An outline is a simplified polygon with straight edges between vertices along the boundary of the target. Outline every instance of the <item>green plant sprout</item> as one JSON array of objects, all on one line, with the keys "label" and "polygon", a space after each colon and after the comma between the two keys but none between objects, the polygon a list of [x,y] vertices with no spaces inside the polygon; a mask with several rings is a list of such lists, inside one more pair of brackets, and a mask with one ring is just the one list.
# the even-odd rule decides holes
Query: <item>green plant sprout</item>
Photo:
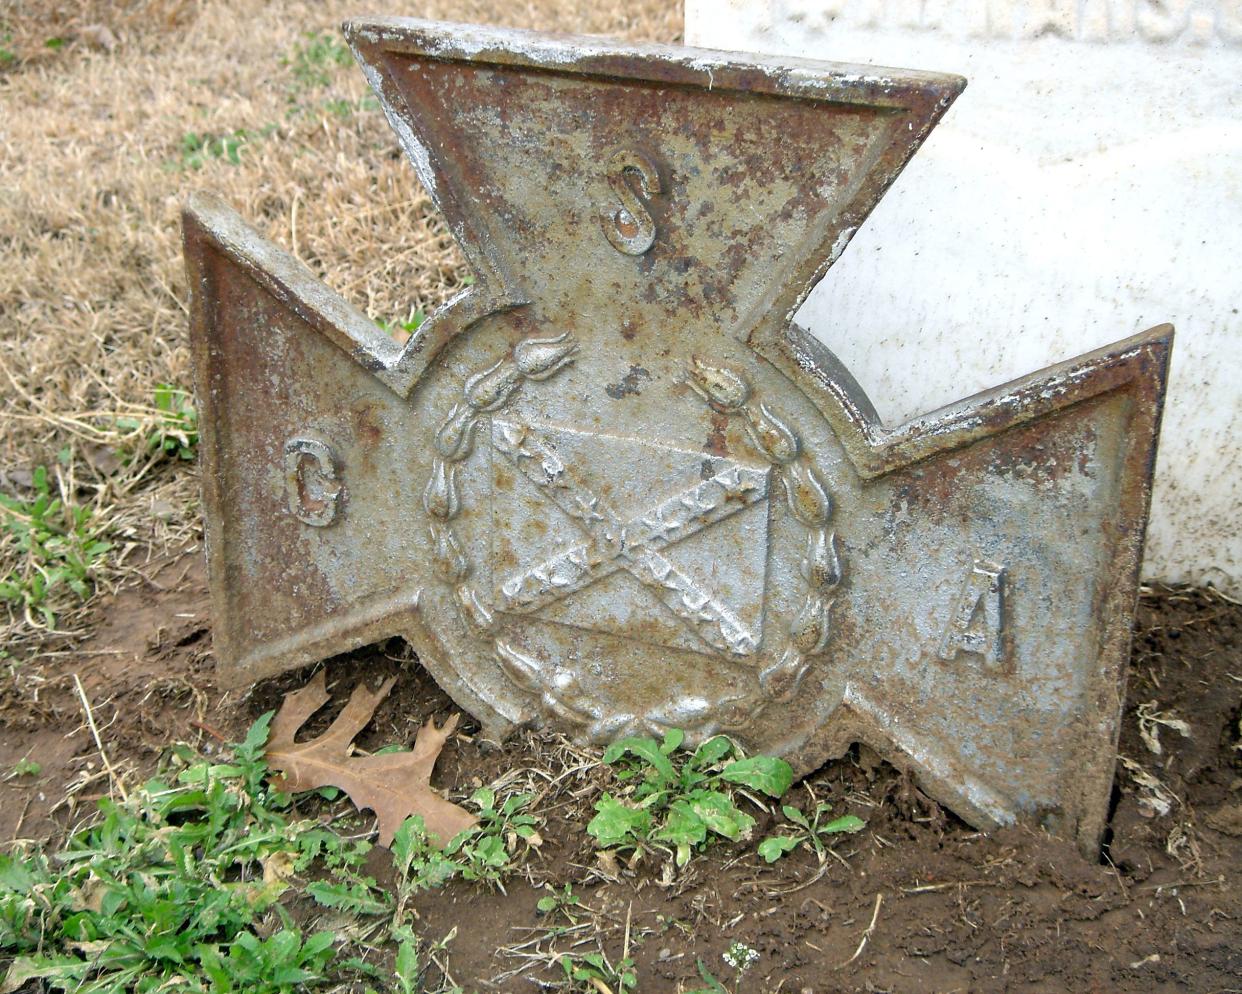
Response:
[{"label": "green plant sprout", "polygon": [[729,994],[729,992],[711,972],[700,957],[696,961],[698,973],[706,986],[686,991],[685,994]]},{"label": "green plant sprout", "polygon": [[195,458],[200,436],[197,411],[189,391],[167,383],[158,383],[154,391],[153,398],[154,419],[123,417],[117,419],[117,427],[141,438],[139,450],[126,453],[130,462],[143,454],[187,461]]},{"label": "green plant sprout", "polygon": [[638,978],[633,959],[627,956],[614,964],[601,952],[572,955],[568,954],[562,955],[559,961],[573,990],[578,990],[596,994],[605,989],[616,994],[627,994],[636,990]]},{"label": "green plant sprout", "polygon": [[541,844],[536,828],[538,820],[524,811],[533,796],[529,794],[513,794],[498,805],[495,791],[482,787],[473,793],[467,802],[478,810],[479,823],[457,835],[441,849],[431,843],[421,816],[408,817],[397,831],[391,847],[402,901],[418,891],[441,886],[457,876],[469,881],[478,881],[503,888],[502,881],[514,869],[517,844],[525,843],[527,848]]},{"label": "green plant sprout", "polygon": [[537,901],[536,908],[538,913],[554,923],[559,918],[563,918],[572,926],[576,926],[582,913],[591,910],[582,905],[579,897],[573,893],[572,884],[566,883],[560,892],[550,885],[546,885],[550,893]]},{"label": "green plant sprout", "polygon": [[617,779],[632,784],[624,798],[606,792],[595,805],[596,814],[586,828],[601,847],[635,849],[650,843],[666,843],[674,848],[676,866],[685,866],[693,850],[703,848],[715,836],[733,841],[749,836],[755,819],[738,808],[733,790],[744,786],[778,799],[790,788],[793,778],[791,766],[779,758],[760,756],[743,758],[736,745],[724,735],[708,739],[684,760],[677,761],[673,754],[684,742],[684,732],[675,729],[668,732],[661,743],[649,738],[626,738],[610,746],[603,755],[604,762],[617,767]]},{"label": "green plant sprout", "polygon": [[335,69],[352,64],[352,55],[347,45],[331,33],[324,31],[310,31],[303,34],[303,42],[295,47],[291,55],[281,59],[281,64],[289,68],[293,76],[301,88],[322,87],[331,83]]},{"label": "green plant sprout", "polygon": [[33,499],[25,500],[0,492],[0,533],[14,542],[24,561],[0,578],[0,599],[18,608],[32,626],[37,624],[33,613],[39,613],[46,628],[55,628],[56,616],[49,600],[58,588],[65,586],[83,600],[91,596],[91,571],[112,546],[91,523],[92,509],[67,503],[59,496],[54,496],[47,468],[40,465],[32,474]]},{"label": "green plant sprout", "polygon": [[[51,856],[42,848],[21,848],[0,857],[0,954],[11,961],[4,990],[37,978],[56,990],[91,992],[162,989],[184,976],[199,978],[194,989],[219,994],[240,990],[269,994],[308,988],[326,978],[336,936],[328,932],[305,935],[291,924],[277,903],[287,889],[309,822],[286,820],[290,798],[262,788],[265,769],[258,755],[271,715],[256,723],[229,763],[209,762],[186,747],[174,748],[170,761],[182,767],[173,777],[158,777],[117,800],[101,799],[99,822],[70,838],[63,850]],[[261,926],[275,916],[276,929]]]},{"label": "green plant sprout", "polygon": [[24,777],[29,776],[34,777],[39,775],[42,771],[41,764],[27,757],[23,757],[15,763],[9,778]]},{"label": "green plant sprout", "polygon": [[169,164],[174,168],[202,170],[211,159],[235,166],[241,164],[242,151],[249,144],[259,138],[268,137],[275,129],[275,125],[268,125],[256,131],[238,129],[229,133],[219,134],[188,132],[181,137],[178,160]]},{"label": "green plant sprout", "polygon": [[[741,990],[740,985],[745,973],[760,959],[760,952],[742,941],[734,941],[722,955],[723,962],[734,972],[733,990]],[[730,990],[711,972],[701,958],[696,958],[696,964],[699,975],[706,987],[688,990],[684,994],[730,994]]]},{"label": "green plant sprout", "polygon": [[837,834],[858,832],[865,827],[865,822],[856,816],[847,814],[825,821],[825,816],[831,811],[831,806],[823,802],[818,802],[809,817],[793,805],[782,805],[782,812],[792,825],[792,831],[788,834],[775,835],[764,839],[758,846],[758,853],[769,863],[773,863],[801,845],[807,845],[814,850],[820,863],[824,862],[828,851],[825,838]]},{"label": "green plant sprout", "polygon": [[394,335],[399,332],[404,333],[407,337],[417,331],[426,320],[425,312],[421,308],[414,311],[408,320],[404,321],[379,319],[375,320],[376,325],[389,334]]}]

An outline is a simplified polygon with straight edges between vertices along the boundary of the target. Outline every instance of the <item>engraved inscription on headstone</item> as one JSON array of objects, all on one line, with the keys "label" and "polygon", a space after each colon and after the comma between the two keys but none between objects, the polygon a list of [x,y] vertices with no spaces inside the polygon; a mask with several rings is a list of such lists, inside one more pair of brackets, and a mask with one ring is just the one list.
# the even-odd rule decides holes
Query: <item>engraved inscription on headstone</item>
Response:
[{"label": "engraved inscription on headstone", "polygon": [[749,750],[785,755],[803,774],[860,739],[915,773],[929,792],[981,827],[1035,816],[1091,848],[1104,824],[1126,644],[1170,334],[1164,327],[988,392],[905,426],[886,428],[841,363],[788,320],[963,85],[953,76],[809,63],[797,64],[380,18],[347,25],[347,35],[395,130],[478,278],[400,345],[215,199],[197,197],[185,212],[196,374],[203,407],[203,475],[217,656],[223,680],[248,681],[394,634],[407,637],[434,678],[496,738],[520,724],[556,726],[587,742],[682,728],[690,744],[724,731]]},{"label": "engraved inscription on headstone", "polygon": [[1149,326],[1155,316],[1179,326],[1179,360],[1172,364],[1142,570],[1148,579],[1206,584],[1242,597],[1242,501],[1238,500],[1237,467],[1242,461],[1242,338],[1238,331],[1236,261],[1242,254],[1242,42],[1242,2],[1230,0],[685,0],[685,34],[691,44],[778,56],[859,60],[878,67],[907,65],[968,69],[971,82],[840,260],[793,317],[832,350],[872,398],[882,422],[903,422],[1043,365],[1058,362]]},{"label": "engraved inscription on headstone", "polygon": [[[943,0],[934,4],[912,0],[820,0],[811,4],[805,0],[790,11],[787,5],[772,5],[775,12],[797,20],[808,34],[822,34],[841,27],[861,29],[915,29],[941,32],[956,37],[978,39],[1032,40],[1049,37],[1082,42],[1109,43],[1144,42],[1156,44],[1178,42],[1199,46],[1214,44],[1242,46],[1242,6],[1235,0]],[[731,9],[723,18],[719,7],[704,6],[702,0],[693,8],[696,17],[732,20],[739,12]]]}]

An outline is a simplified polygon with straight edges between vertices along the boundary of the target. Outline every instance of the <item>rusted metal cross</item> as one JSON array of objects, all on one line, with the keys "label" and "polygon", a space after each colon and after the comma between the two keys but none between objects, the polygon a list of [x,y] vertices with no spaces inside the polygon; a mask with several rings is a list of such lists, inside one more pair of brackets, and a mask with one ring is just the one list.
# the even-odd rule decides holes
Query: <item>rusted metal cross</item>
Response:
[{"label": "rusted metal cross", "polygon": [[[216,654],[223,679],[247,682],[396,634],[407,637],[434,678],[496,738],[520,724],[558,724],[590,742],[681,727],[690,743],[724,730],[749,749],[785,755],[803,774],[860,740],[916,774],[928,792],[980,827],[1028,818],[1094,847],[1105,824],[1129,633],[1171,333],[1162,327],[894,427],[882,424],[859,386],[825,346],[792,323],[792,316],[963,86],[958,77],[509,32],[395,19],[350,22],[344,30],[402,145],[477,277],[401,345],[214,198],[194,197],[185,214]],[[982,314],[977,349],[998,332]]]}]

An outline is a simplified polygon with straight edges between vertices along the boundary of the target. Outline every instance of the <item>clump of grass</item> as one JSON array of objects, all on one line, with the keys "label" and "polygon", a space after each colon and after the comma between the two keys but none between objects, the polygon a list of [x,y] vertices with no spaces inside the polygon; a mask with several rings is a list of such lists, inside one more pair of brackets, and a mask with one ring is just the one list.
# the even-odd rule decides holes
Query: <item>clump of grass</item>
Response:
[{"label": "clump of grass", "polygon": [[288,67],[297,83],[303,88],[321,87],[331,84],[336,69],[352,65],[353,59],[348,46],[337,36],[325,31],[311,31],[304,34],[300,43],[296,45],[290,55],[282,59],[282,64]]},{"label": "clump of grass", "polygon": [[199,438],[198,414],[189,392],[171,384],[161,383],[155,387],[153,398],[153,417],[144,418],[122,417],[117,419],[117,427],[140,440],[137,450],[129,453],[130,461],[140,453],[150,456],[164,457],[187,461],[195,458]]},{"label": "clump of grass", "polygon": [[[86,413],[42,411],[32,419],[72,433],[80,442],[62,447],[55,463],[35,468],[26,484],[0,491],[0,607],[7,608],[9,628],[5,635],[8,648],[43,637],[88,600],[98,584],[118,575],[120,556],[113,555],[116,536],[134,536],[134,521],[118,520],[116,503],[162,465],[193,461],[199,442],[198,415],[189,391],[170,383],[157,383],[148,404],[119,404],[119,410],[94,410]],[[0,660],[12,654],[0,648]]]},{"label": "clump of grass", "polygon": [[268,137],[275,131],[276,125],[268,125],[256,131],[237,129],[229,133],[219,134],[188,132],[183,135],[180,142],[179,154],[174,164],[181,169],[200,170],[212,159],[236,166],[241,164],[243,149],[256,140]]},{"label": "clump of grass", "polygon": [[[126,548],[116,551],[119,538],[133,539],[137,513],[117,515],[117,504],[162,465],[193,461],[199,442],[198,415],[189,391],[169,383],[157,383],[147,404],[118,404],[118,410],[97,409],[87,412],[41,412],[30,419],[71,433],[76,441],[58,451],[56,462],[37,467],[23,483],[19,473],[9,472],[10,486],[0,492],[0,622],[7,620],[0,660],[12,658],[21,645],[36,645],[50,632],[66,635],[57,625],[73,624],[73,617],[100,585],[118,577]],[[144,534],[150,520],[149,512],[141,515]]]},{"label": "clump of grass", "polygon": [[[329,823],[299,815],[291,796],[269,789],[262,755],[271,713],[256,721],[243,742],[232,747],[225,761],[206,758],[185,745],[173,748],[161,774],[138,789],[100,801],[100,818],[56,851],[28,844],[0,857],[0,959],[11,962],[0,989],[11,990],[36,979],[54,990],[99,994],[106,991],[176,989],[214,994],[277,994],[338,988],[371,990],[395,976],[398,991],[425,991],[422,947],[393,897],[362,871],[371,843],[339,834]],[[481,824],[458,837],[442,856],[448,865],[425,872],[431,857],[419,819],[409,819],[393,849],[403,886],[433,886],[455,876],[496,881],[515,864],[505,837],[532,838],[535,820],[524,811],[530,797],[517,795],[499,803],[486,789],[473,795]],[[325,913],[355,918],[355,925],[339,931],[315,927]]]},{"label": "clump of grass", "polygon": [[[58,614],[77,600],[82,603],[91,596],[98,573],[105,568],[113,545],[93,503],[79,501],[73,484],[66,484],[58,468],[55,477],[46,465],[34,469],[28,491],[0,493],[0,601],[8,607],[11,620],[21,619],[32,628],[55,630]],[[199,442],[198,415],[188,390],[162,382],[155,387],[151,406],[109,418],[109,428],[96,428],[81,419],[66,418],[79,434],[100,440],[91,444],[111,450],[110,459],[130,469],[119,474],[113,483],[132,486],[154,466],[169,459],[179,462],[194,460]],[[59,462],[73,471],[74,448],[67,446],[58,454]]]},{"label": "clump of grass", "polygon": [[[264,765],[259,757],[269,718],[256,724],[228,763],[210,763],[183,749],[174,754],[181,767],[117,801],[100,801],[101,821],[72,838],[60,853],[31,847],[0,858],[0,950],[13,960],[4,988],[39,978],[55,990],[95,991],[156,988],[182,977],[193,977],[196,990],[277,992],[305,984],[309,990],[327,977],[336,937],[328,931],[304,935],[277,906],[304,857],[318,855],[321,837],[309,832],[310,822],[288,820],[289,798],[263,788]],[[339,866],[353,870],[356,853],[342,857]]]},{"label": "clump of grass", "polygon": [[0,536],[14,546],[17,553],[15,565],[0,578],[0,599],[32,625],[55,629],[56,617],[53,603],[63,587],[84,601],[92,592],[92,574],[98,563],[112,547],[92,521],[92,508],[75,504],[62,488],[54,492],[47,466],[38,466],[32,474],[32,495],[28,497],[0,493]]},{"label": "clump of grass", "polygon": [[[356,99],[336,98],[325,99],[320,105],[320,109],[338,118],[348,118],[356,114],[369,113],[380,110],[380,104],[376,98],[368,94]],[[295,110],[302,110],[302,108],[295,108]]]}]

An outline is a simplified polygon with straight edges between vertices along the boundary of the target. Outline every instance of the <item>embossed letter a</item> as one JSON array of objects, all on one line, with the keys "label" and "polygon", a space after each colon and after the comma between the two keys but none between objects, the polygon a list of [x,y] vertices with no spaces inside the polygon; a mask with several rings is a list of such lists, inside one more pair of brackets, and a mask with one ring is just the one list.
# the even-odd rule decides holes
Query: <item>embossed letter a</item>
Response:
[{"label": "embossed letter a", "polygon": [[966,577],[955,603],[939,649],[939,655],[942,660],[951,661],[964,651],[982,655],[985,668],[995,671],[1003,669],[1006,663],[1004,631],[1004,597],[1005,571],[1003,566],[976,559]]}]

